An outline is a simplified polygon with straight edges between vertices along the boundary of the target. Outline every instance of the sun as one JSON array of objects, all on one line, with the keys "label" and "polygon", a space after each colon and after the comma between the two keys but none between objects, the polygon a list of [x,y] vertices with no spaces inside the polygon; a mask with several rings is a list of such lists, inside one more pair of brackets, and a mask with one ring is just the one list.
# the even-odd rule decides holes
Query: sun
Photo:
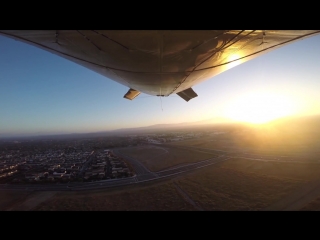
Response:
[{"label": "sun", "polygon": [[279,95],[274,93],[265,93],[261,92],[259,93],[255,93],[247,94],[243,96],[236,99],[227,106],[225,112],[226,117],[236,121],[246,122],[256,124],[262,124],[278,118],[288,116],[294,113],[295,107],[294,101],[287,97],[283,95]]}]

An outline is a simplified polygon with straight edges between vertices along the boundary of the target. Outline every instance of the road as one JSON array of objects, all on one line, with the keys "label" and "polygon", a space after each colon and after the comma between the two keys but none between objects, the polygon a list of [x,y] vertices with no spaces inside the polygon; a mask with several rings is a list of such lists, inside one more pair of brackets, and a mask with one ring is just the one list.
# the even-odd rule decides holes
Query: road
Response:
[{"label": "road", "polygon": [[87,158],[86,162],[85,162],[80,170],[79,176],[80,174],[80,176],[84,174],[85,170],[87,169],[89,165],[93,160],[95,156],[94,151],[91,152],[91,153]]},{"label": "road", "polygon": [[45,191],[79,191],[86,190],[99,189],[122,186],[157,180],[166,178],[182,174],[204,167],[224,161],[229,159],[230,157],[222,155],[222,156],[212,158],[195,163],[187,164],[157,172],[151,172],[137,160],[129,156],[119,153],[118,149],[113,150],[115,154],[126,159],[132,166],[136,174],[135,176],[125,178],[111,179],[92,182],[79,183],[59,184],[22,184],[24,185],[16,184],[0,184],[0,190],[5,190],[12,189],[10,190]]},{"label": "road", "polygon": [[157,176],[155,173],[154,173],[150,171],[142,164],[137,160],[131,157],[124,154],[119,153],[119,149],[115,149],[114,151],[113,149],[114,154],[127,160],[131,165],[133,167],[136,174],[136,177],[137,181],[141,181],[150,180],[158,177]]},{"label": "road", "polygon": [[[173,146],[184,149],[191,149],[203,152],[219,154],[218,156],[195,163],[186,164],[179,166],[156,172],[152,172],[137,160],[118,151],[122,148],[113,150],[114,154],[127,160],[132,166],[135,172],[134,176],[125,178],[111,179],[92,182],[79,183],[57,184],[0,184],[0,190],[5,190],[12,189],[10,190],[45,191],[77,191],[108,188],[143,183],[141,182],[153,181],[187,173],[188,172],[227,160],[231,158],[239,157],[253,160],[287,162],[286,156],[281,157],[268,156],[245,153],[241,152],[236,154],[232,151],[228,152],[203,148],[193,147]],[[93,151],[87,161],[88,163],[94,155]]]}]

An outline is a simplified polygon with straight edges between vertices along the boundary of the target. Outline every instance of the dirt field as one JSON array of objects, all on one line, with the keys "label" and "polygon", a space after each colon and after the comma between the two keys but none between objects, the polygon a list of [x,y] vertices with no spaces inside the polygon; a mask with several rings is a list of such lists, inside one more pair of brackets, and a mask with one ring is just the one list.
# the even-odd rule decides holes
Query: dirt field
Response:
[{"label": "dirt field", "polygon": [[315,199],[306,205],[302,208],[301,207],[301,211],[320,211],[320,197],[319,197]]},{"label": "dirt field", "polygon": [[204,148],[215,149],[226,148],[230,147],[230,142],[229,142],[212,137],[206,137],[204,138],[196,139],[181,141],[175,142],[171,142],[170,145],[176,146],[174,145],[181,146],[191,146]]},{"label": "dirt field", "polygon": [[8,210],[9,209],[16,205],[17,205],[25,201],[32,192],[30,191],[20,191],[6,190],[2,190],[4,191],[0,191],[0,211]]},{"label": "dirt field", "polygon": [[265,136],[261,133],[230,133],[214,136],[175,142],[171,142],[170,145],[175,146],[188,146],[204,148],[227,151],[239,150],[243,151],[244,150],[257,154],[282,155],[300,157],[306,157],[310,160],[319,160],[319,150],[320,144],[319,139],[305,139],[306,137],[300,135],[288,136],[277,136],[276,138],[273,136]]},{"label": "dirt field", "polygon": [[167,183],[157,184],[153,186],[136,188],[131,189],[127,188],[123,190],[117,190],[94,192],[67,193],[61,192],[47,202],[41,204],[33,210],[46,211],[122,211],[161,211],[159,210],[168,211],[196,211],[197,209],[190,203],[184,200],[184,199],[172,182],[165,182]]},{"label": "dirt field", "polygon": [[[154,183],[150,182],[145,184],[112,189],[78,192],[58,192],[51,195],[47,192],[31,194],[26,192],[22,195],[5,193],[6,201],[2,197],[1,205],[3,210],[60,211],[231,211],[306,210],[310,211],[319,210],[320,188],[320,165],[312,164],[264,162],[244,159],[232,159],[202,169],[198,169],[193,172],[167,180]],[[8,198],[16,199],[15,209],[10,203]]]},{"label": "dirt field", "polygon": [[51,191],[45,192],[47,191],[35,191],[33,192],[32,192],[28,195],[25,197],[27,198],[22,201],[20,199],[20,201],[13,204],[11,204],[13,205],[5,210],[9,211],[31,211],[35,209],[38,205],[47,200],[53,197],[57,192]]},{"label": "dirt field", "polygon": [[175,166],[182,164],[191,163],[211,158],[215,157],[216,155],[199,151],[174,148],[166,147],[147,146],[143,147],[129,148],[119,151],[122,153],[132,157],[140,161],[144,165],[151,171],[158,171]]},{"label": "dirt field", "polygon": [[262,176],[266,176],[275,177],[283,179],[291,179],[301,181],[312,181],[318,179],[320,176],[320,163],[291,163],[275,162],[259,161],[237,158],[232,159],[232,160],[224,162],[223,165],[226,168],[247,173],[254,173],[258,174]]},{"label": "dirt field", "polygon": [[[179,177],[171,181],[153,186],[119,191],[96,193],[59,193],[51,200],[45,203],[40,204],[36,210],[100,210],[110,211],[115,210],[131,210],[136,211],[151,210],[163,210],[167,211],[176,210],[180,211],[187,210],[224,211],[239,210],[261,210],[285,196],[304,183],[304,181],[292,179],[269,176],[265,176],[249,171],[240,171],[234,169],[237,164],[233,165],[223,163],[218,165],[214,165],[187,175],[186,177]],[[247,166],[253,164],[248,160]]]}]

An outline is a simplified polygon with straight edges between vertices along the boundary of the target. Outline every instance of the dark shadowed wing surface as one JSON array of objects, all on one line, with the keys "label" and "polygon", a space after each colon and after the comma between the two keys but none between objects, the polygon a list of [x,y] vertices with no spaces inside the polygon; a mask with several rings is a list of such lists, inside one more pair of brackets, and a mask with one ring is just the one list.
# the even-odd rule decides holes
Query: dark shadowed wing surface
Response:
[{"label": "dark shadowed wing surface", "polygon": [[174,92],[187,101],[197,96],[191,87],[231,68],[269,51],[301,39],[318,34],[320,30],[0,30],[0,34],[18,40],[28,43],[70,60],[107,77],[130,88],[124,97],[131,100],[142,92],[153,96],[168,96]]}]

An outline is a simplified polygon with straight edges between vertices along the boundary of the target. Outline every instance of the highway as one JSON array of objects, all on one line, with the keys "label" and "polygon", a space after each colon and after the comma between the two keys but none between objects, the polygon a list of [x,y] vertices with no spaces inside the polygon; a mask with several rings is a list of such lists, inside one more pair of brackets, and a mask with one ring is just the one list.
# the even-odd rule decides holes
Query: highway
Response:
[{"label": "highway", "polygon": [[225,156],[221,156],[205,160],[195,163],[187,164],[157,172],[151,172],[137,160],[124,154],[120,154],[118,150],[114,150],[115,155],[125,158],[129,162],[130,162],[136,174],[134,176],[125,178],[111,179],[98,181],[81,183],[55,184],[0,184],[0,190],[10,190],[43,191],[79,191],[88,190],[109,188],[142,183],[143,182],[152,181],[166,178],[189,172],[193,170],[197,169],[221,162],[229,159],[231,157]]}]

